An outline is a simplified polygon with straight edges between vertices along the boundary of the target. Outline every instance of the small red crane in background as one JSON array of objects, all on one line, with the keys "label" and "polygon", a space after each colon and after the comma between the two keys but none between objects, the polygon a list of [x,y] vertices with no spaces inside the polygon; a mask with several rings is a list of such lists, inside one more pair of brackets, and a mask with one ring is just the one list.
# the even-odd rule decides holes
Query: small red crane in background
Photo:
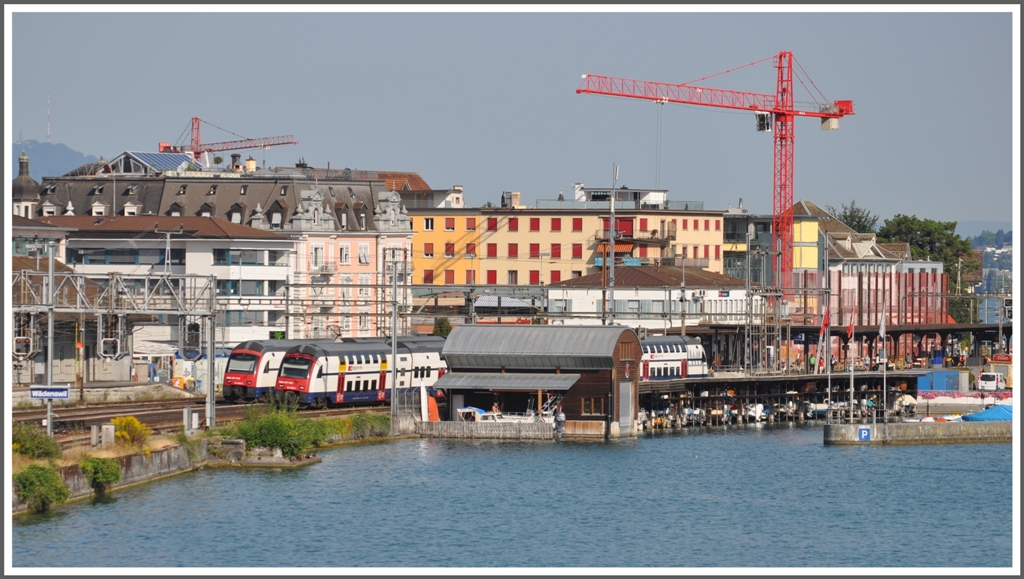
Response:
[{"label": "small red crane in background", "polygon": [[792,287],[791,273],[793,266],[793,231],[794,119],[799,116],[820,118],[823,130],[838,129],[838,119],[854,113],[853,100],[839,100],[832,103],[800,103],[794,102],[793,70],[794,58],[790,51],[781,51],[776,55],[743,66],[751,66],[772,58],[778,74],[775,95],[699,87],[692,84],[742,68],[733,69],[682,84],[674,84],[624,79],[587,74],[577,89],[577,94],[593,94],[641,99],[664,103],[674,103],[709,106],[755,112],[758,132],[770,132],[774,121],[773,244],[775,251],[780,251],[780,260],[773,267],[776,273],[774,285]]},{"label": "small red crane in background", "polygon": [[[292,144],[298,144],[297,140],[292,135],[256,138],[251,139],[243,138],[239,140],[204,144],[201,140],[201,123],[205,122],[219,129],[229,132],[206,121],[202,121],[199,117],[193,117],[191,123],[191,146],[188,150],[197,155],[210,152],[256,148],[266,148],[270,146]],[[181,152],[186,149],[171,146],[168,142],[160,142],[159,147],[159,152]]]}]

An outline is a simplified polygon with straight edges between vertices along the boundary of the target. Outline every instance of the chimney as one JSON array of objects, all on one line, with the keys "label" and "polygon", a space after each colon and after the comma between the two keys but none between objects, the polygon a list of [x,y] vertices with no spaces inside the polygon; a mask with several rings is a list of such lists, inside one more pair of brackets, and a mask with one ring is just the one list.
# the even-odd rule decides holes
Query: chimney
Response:
[{"label": "chimney", "polygon": [[245,172],[256,172],[256,160],[250,156],[245,163]]},{"label": "chimney", "polygon": [[232,168],[238,168],[240,164],[240,161],[241,155],[237,153],[233,153],[235,154],[231,154],[231,164]]},{"label": "chimney", "polygon": [[453,185],[453,188],[452,186],[453,191],[462,192],[463,190],[463,186],[461,185]]},{"label": "chimney", "polygon": [[520,207],[521,192],[511,192],[511,204],[512,208],[516,208]]}]

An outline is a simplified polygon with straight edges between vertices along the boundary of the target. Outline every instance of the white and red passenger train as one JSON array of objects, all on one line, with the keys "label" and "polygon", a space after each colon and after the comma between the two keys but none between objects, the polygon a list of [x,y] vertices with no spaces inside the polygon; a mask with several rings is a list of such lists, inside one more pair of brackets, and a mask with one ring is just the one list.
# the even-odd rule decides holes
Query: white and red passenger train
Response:
[{"label": "white and red passenger train", "polygon": [[448,370],[441,353],[446,339],[436,336],[398,337],[397,360],[392,360],[392,347],[390,339],[372,338],[338,342],[311,342],[291,347],[283,357],[275,388],[277,397],[295,397],[300,406],[323,407],[345,404],[373,403],[388,401],[394,388],[392,368],[396,370],[398,389],[425,387],[430,395],[435,395],[433,385]]},{"label": "white and red passenger train", "polygon": [[641,364],[641,381],[673,380],[685,378],[708,377],[708,366],[704,349],[699,340],[693,337],[677,336],[649,336],[641,342],[642,353]]}]

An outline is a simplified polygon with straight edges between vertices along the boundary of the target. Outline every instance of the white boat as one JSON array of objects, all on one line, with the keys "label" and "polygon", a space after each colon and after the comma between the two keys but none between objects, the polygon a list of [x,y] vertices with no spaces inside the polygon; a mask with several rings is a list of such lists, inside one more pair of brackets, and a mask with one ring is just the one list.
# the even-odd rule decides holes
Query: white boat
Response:
[{"label": "white boat", "polygon": [[514,423],[535,422],[548,423],[554,425],[554,416],[551,414],[536,414],[532,410],[525,413],[508,413],[488,411],[475,407],[468,406],[457,409],[458,416],[460,421],[469,422],[497,422]]}]

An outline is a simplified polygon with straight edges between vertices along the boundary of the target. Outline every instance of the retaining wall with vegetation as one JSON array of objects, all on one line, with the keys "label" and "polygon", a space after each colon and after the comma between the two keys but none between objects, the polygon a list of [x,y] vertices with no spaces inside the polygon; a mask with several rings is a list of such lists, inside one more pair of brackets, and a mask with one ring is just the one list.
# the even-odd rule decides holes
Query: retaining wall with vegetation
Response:
[{"label": "retaining wall with vegetation", "polygon": [[[151,451],[148,456],[144,454],[129,455],[118,458],[121,470],[121,480],[108,486],[109,491],[192,470],[202,465],[207,456],[207,440],[196,441],[192,457],[184,444]],[[88,478],[76,464],[56,469],[58,473],[64,481],[71,493],[69,501],[93,496],[94,490]],[[28,506],[19,500],[16,493],[12,491],[12,512],[16,513],[27,510]]]},{"label": "retaining wall with vegetation", "polygon": [[416,434],[436,438],[498,439],[544,439],[551,440],[554,436],[554,431],[551,424],[530,422],[519,423],[511,422],[418,422],[416,426]]}]

